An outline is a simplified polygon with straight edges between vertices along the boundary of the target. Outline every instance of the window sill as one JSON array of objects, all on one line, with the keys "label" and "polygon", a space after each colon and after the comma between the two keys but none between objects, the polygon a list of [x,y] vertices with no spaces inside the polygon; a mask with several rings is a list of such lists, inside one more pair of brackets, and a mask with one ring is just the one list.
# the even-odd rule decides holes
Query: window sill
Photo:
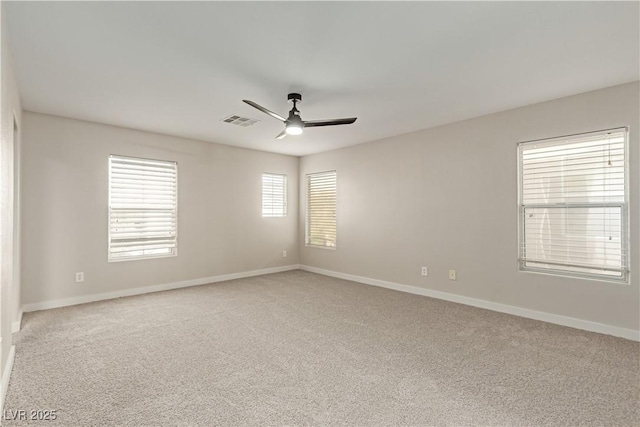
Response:
[{"label": "window sill", "polygon": [[177,257],[177,251],[176,253],[168,255],[155,255],[143,256],[126,258],[114,259],[108,259],[109,264],[110,263],[115,263],[129,261],[137,261],[151,259]]},{"label": "window sill", "polygon": [[592,275],[575,273],[567,273],[557,270],[546,270],[520,266],[519,272],[532,274],[536,274],[550,276],[560,278],[575,279],[592,281],[620,285],[628,285],[630,284],[628,272],[623,278],[615,278],[613,277],[609,278],[605,276],[600,277]]},{"label": "window sill", "polygon": [[330,250],[334,251],[338,248],[334,247],[324,246],[317,245],[305,244],[305,247],[310,248],[315,248],[319,249]]}]

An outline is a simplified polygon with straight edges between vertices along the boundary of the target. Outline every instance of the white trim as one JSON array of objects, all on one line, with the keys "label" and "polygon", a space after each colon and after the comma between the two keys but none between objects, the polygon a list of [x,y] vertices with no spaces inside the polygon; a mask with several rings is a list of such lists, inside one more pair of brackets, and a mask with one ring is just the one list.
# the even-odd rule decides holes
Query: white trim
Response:
[{"label": "white trim", "polygon": [[176,289],[213,283],[256,276],[300,269],[298,264],[279,267],[274,267],[257,270],[221,275],[170,283],[127,289],[106,293],[94,294],[28,304],[23,305],[23,312],[29,312],[69,306],[123,297]]},{"label": "white trim", "polygon": [[508,305],[459,295],[413,286],[332,271],[304,265],[300,265],[301,270],[361,283],[429,297],[467,305],[522,317],[593,332],[620,337],[635,341],[640,341],[640,331],[608,325],[590,321]]},{"label": "white trim", "polygon": [[[14,162],[13,173],[13,237],[12,247],[13,255],[13,268],[12,272],[13,278],[9,297],[11,308],[11,314],[15,316],[14,309],[18,309],[17,318],[12,324],[12,333],[19,332],[22,315],[22,311],[20,307],[21,273],[21,252],[22,238],[21,226],[22,185],[21,174],[22,152],[22,129],[20,121],[14,108],[13,113],[14,126],[12,130],[14,132],[13,137],[13,158]],[[15,133],[17,127],[17,136]]]},{"label": "white trim", "polygon": [[10,349],[6,363],[3,372],[1,381],[0,392],[0,414],[3,414],[4,405],[4,401],[7,393],[15,356],[15,344]]},{"label": "white trim", "polygon": [[11,333],[15,333],[20,332],[21,328],[22,319],[23,315],[23,310],[21,309],[18,314],[17,319],[16,321],[12,322],[12,328]]}]

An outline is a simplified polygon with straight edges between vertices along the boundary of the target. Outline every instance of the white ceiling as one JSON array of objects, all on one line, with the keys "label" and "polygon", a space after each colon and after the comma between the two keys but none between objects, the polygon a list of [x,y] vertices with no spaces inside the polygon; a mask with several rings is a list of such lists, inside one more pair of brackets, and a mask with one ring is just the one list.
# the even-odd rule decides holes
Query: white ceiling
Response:
[{"label": "white ceiling", "polygon": [[[255,149],[297,155],[304,155],[369,141],[494,112],[640,79],[639,2],[594,2],[255,2],[3,2],[24,108],[29,110]],[[278,141],[273,139],[282,129],[282,123],[240,102],[248,98],[284,116],[290,107],[285,96],[292,91],[302,92],[301,116],[306,120],[358,116],[355,125],[309,129],[301,136]],[[223,123],[219,120],[233,113],[261,120],[247,129]]]}]

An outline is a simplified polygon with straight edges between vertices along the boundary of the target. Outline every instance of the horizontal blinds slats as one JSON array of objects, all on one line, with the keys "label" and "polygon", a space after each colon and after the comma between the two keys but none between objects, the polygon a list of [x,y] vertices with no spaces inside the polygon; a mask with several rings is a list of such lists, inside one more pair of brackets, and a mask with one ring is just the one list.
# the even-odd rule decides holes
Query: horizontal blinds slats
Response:
[{"label": "horizontal blinds slats", "polygon": [[307,244],[316,246],[335,247],[337,234],[336,217],[337,194],[336,189],[336,172],[332,171],[307,175]]},{"label": "horizontal blinds slats", "polygon": [[547,166],[562,163],[566,161],[573,162],[582,162],[601,158],[602,154],[605,150],[608,157],[620,157],[624,156],[624,143],[621,141],[616,143],[612,142],[607,142],[606,148],[601,145],[594,147],[584,148],[577,148],[570,150],[539,153],[535,156],[530,156],[525,153],[523,155],[523,162],[534,165]]},{"label": "horizontal blinds slats", "polygon": [[125,200],[132,199],[142,200],[161,201],[172,205],[176,203],[176,191],[164,192],[147,192],[143,191],[139,192],[119,192],[116,190],[112,189],[111,196],[112,199],[121,199]]},{"label": "horizontal blinds slats", "polygon": [[584,160],[580,161],[570,160],[564,159],[551,162],[534,164],[526,162],[523,163],[531,173],[553,173],[559,171],[579,171],[590,170],[594,168],[598,168],[605,165],[609,168],[613,168],[617,171],[621,170],[620,163],[624,159],[620,156],[615,156],[607,155],[604,152],[605,156],[600,156],[589,161]]},{"label": "horizontal blinds slats", "polygon": [[117,199],[112,202],[112,207],[115,209],[121,208],[130,204],[135,204],[137,209],[174,209],[175,205],[171,204],[157,203],[150,202],[150,201],[142,203],[136,200],[127,201],[125,200]]},{"label": "horizontal blinds slats", "polygon": [[625,168],[626,164],[625,139],[625,131],[619,130],[610,132],[556,140],[548,142],[523,144],[520,148],[521,162],[522,204],[547,202],[554,203],[582,201],[582,202],[625,201]]},{"label": "horizontal blinds slats", "polygon": [[131,209],[124,208],[112,211],[111,220],[126,221],[130,220],[135,221],[141,218],[146,219],[151,219],[155,218],[160,219],[175,219],[175,210],[171,209],[139,209],[135,208]]},{"label": "horizontal blinds slats", "polygon": [[109,245],[109,259],[126,259],[175,254],[177,243],[177,164],[174,162],[129,158],[118,156],[110,156],[110,188],[109,223],[110,240]]},{"label": "horizontal blinds slats", "polygon": [[138,239],[151,238],[162,238],[173,237],[174,234],[175,224],[167,227],[156,227],[134,228],[118,228],[117,231],[112,232],[111,236],[113,241],[124,239],[130,239],[134,238]]},{"label": "horizontal blinds slats", "polygon": [[285,217],[287,213],[287,179],[286,175],[269,173],[264,173],[262,176],[262,217]]},{"label": "horizontal blinds slats", "polygon": [[[117,212],[112,211],[112,215],[109,223],[116,225],[126,226],[130,224],[137,225],[142,217],[138,217],[128,218],[124,217],[120,218],[115,217]],[[145,224],[163,224],[174,223],[176,222],[175,218],[171,217],[144,217],[145,221]]]},{"label": "horizontal blinds slats", "polygon": [[147,180],[141,181],[138,177],[134,178],[127,178],[120,176],[114,176],[113,173],[111,179],[114,188],[135,189],[159,188],[170,189],[165,182],[158,182]]},{"label": "horizontal blinds slats", "polygon": [[[575,179],[569,175],[565,175],[562,177],[548,179],[549,183],[558,183],[562,182],[566,185],[574,185],[586,182],[592,185],[602,185],[603,183],[616,184],[624,183],[624,177],[614,177],[598,176],[598,174],[591,174],[586,178],[579,176]],[[536,178],[523,180],[523,187],[533,187],[537,186],[537,177]]]},{"label": "horizontal blinds slats", "polygon": [[149,177],[154,177],[165,181],[175,177],[176,173],[175,170],[165,169],[167,170],[151,169],[136,169],[125,167],[120,167],[112,164],[112,169],[116,172],[118,176],[127,177],[142,177],[140,176]]},{"label": "horizontal blinds slats", "polygon": [[[613,227],[610,229],[596,229],[588,231],[586,230],[580,230],[580,234],[576,234],[577,237],[571,238],[565,227],[558,226],[551,228],[537,225],[525,224],[525,232],[543,234],[549,239],[554,239],[562,235],[567,241],[574,241],[578,242],[593,237],[600,237],[602,240],[613,241],[621,237],[620,227]],[[577,229],[574,233],[578,233]]]},{"label": "horizontal blinds slats", "polygon": [[116,162],[112,162],[113,166],[118,168],[118,170],[124,171],[128,173],[133,173],[137,174],[142,173],[148,173],[171,174],[175,174],[175,169],[171,166],[150,166],[130,164],[124,164]]},{"label": "horizontal blinds slats", "polygon": [[599,180],[595,182],[584,183],[565,182],[562,188],[540,188],[540,186],[531,186],[524,188],[523,194],[538,194],[547,193],[545,194],[553,193],[564,194],[568,190],[572,192],[577,192],[581,193],[595,191],[595,192],[606,191],[624,191],[624,183],[623,178],[619,178],[620,182],[611,182],[613,179],[608,182],[604,180]]},{"label": "horizontal blinds slats", "polygon": [[521,144],[519,148],[520,162],[520,181],[521,229],[520,258],[524,265],[580,273],[622,277],[627,268],[626,215],[626,129],[562,138],[548,141]]}]

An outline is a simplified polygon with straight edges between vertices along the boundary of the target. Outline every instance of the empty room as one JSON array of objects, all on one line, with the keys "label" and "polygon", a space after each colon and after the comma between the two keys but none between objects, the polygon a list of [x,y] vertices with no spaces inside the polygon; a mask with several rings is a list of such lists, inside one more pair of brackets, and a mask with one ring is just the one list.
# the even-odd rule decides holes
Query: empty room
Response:
[{"label": "empty room", "polygon": [[0,254],[0,421],[1,425],[120,426],[639,426],[640,414],[640,2],[413,2],[1,1]]}]

